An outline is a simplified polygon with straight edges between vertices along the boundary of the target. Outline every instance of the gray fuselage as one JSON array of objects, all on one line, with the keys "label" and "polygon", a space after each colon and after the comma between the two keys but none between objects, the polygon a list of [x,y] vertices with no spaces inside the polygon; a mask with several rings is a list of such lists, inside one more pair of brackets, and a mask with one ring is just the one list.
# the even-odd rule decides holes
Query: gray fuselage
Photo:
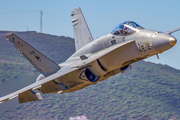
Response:
[{"label": "gray fuselage", "polygon": [[175,44],[176,40],[174,37],[166,33],[162,33],[157,31],[146,29],[142,29],[132,34],[124,36],[120,36],[111,34],[111,33],[104,36],[93,41],[80,49],[75,53],[68,59],[63,63],[59,65],[62,66],[62,69],[73,64],[72,61],[78,60],[82,59],[79,57],[85,55],[87,58],[92,55],[96,53],[121,43],[134,40],[134,44],[132,44],[121,50],[112,52],[107,56],[98,59],[98,62],[100,62],[100,66],[96,61],[85,66],[92,66],[89,68],[93,74],[100,76],[99,80],[95,82],[92,82],[80,79],[80,74],[82,74],[84,69],[84,68],[80,69],[80,70],[75,72],[71,77],[74,77],[73,81],[67,81],[72,79],[69,77],[64,78],[58,81],[59,83],[63,83],[68,89],[61,93],[75,91],[83,88],[91,84],[96,84],[96,83],[114,75],[120,72],[122,72],[123,73],[125,69],[121,69],[123,68],[130,65],[130,64],[148,57],[161,53],[166,50],[170,48]]}]

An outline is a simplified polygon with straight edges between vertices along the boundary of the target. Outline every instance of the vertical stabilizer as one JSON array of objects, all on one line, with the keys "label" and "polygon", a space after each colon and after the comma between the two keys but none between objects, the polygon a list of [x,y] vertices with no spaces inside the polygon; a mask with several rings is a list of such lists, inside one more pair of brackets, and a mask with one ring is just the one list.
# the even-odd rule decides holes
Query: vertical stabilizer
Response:
[{"label": "vertical stabilizer", "polygon": [[72,10],[71,14],[72,18],[72,22],[74,33],[75,45],[76,51],[83,47],[84,46],[94,40],[93,39],[93,38],[88,27],[83,15],[81,9],[79,8],[81,7],[77,8],[73,10]]},{"label": "vertical stabilizer", "polygon": [[41,73],[45,76],[51,75],[52,74],[58,71],[59,69],[60,71],[60,66],[51,60],[40,52],[31,46],[20,38],[14,34],[12,34],[14,33],[10,34],[6,36],[10,42],[11,42],[14,47],[18,49],[20,53],[24,55],[29,62]]}]

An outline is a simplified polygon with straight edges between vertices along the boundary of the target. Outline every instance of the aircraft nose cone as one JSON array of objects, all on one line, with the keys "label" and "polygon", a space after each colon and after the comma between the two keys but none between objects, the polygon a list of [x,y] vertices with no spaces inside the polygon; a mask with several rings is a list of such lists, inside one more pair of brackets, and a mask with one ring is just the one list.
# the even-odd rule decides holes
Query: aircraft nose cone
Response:
[{"label": "aircraft nose cone", "polygon": [[175,45],[177,41],[174,37],[170,37],[169,39],[169,43],[172,47],[173,46]]},{"label": "aircraft nose cone", "polygon": [[176,44],[176,39],[172,36],[168,34],[164,33],[159,33],[157,36],[152,38],[152,42],[155,49],[160,53],[161,53],[166,50],[170,49],[172,47]]}]

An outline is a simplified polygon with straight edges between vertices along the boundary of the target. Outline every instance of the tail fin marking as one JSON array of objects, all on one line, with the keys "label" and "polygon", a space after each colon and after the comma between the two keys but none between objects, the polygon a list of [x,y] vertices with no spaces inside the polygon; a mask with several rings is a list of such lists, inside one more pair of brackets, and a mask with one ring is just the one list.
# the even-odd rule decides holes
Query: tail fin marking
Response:
[{"label": "tail fin marking", "polygon": [[18,49],[20,53],[22,53],[27,60],[41,73],[46,76],[47,76],[58,71],[60,68],[60,66],[51,60],[40,52],[31,46],[20,38],[14,34],[12,34],[14,33],[10,34],[6,36],[8,39],[12,44],[14,46]]},{"label": "tail fin marking", "polygon": [[93,41],[93,38],[91,34],[87,24],[85,20],[81,10],[80,8],[75,8],[77,9],[72,10],[71,14],[72,18],[72,22],[74,33],[75,45],[76,51],[78,50],[87,44]]}]

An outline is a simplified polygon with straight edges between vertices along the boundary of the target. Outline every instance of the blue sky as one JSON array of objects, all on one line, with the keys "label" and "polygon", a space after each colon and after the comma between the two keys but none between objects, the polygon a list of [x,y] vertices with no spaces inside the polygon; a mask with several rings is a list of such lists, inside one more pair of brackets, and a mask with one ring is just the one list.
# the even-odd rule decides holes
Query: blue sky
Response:
[{"label": "blue sky", "polygon": [[[131,20],[136,22],[145,28],[162,31],[164,32],[176,28],[180,26],[180,1],[178,0],[131,0],[98,0],[94,1],[80,0],[1,0],[0,9],[0,30],[19,31],[40,31],[40,14],[39,10],[44,10],[43,17],[43,33],[73,37],[73,30],[71,22],[71,10],[77,7],[81,7],[86,20],[94,38],[100,37],[111,32],[116,25],[124,21]],[[164,64],[180,69],[180,53],[180,42],[178,41],[174,47],[167,51],[159,55],[160,59],[158,60],[156,56],[146,59],[146,61],[149,61]],[[172,34],[174,36],[179,40],[180,40],[180,31]]]}]

